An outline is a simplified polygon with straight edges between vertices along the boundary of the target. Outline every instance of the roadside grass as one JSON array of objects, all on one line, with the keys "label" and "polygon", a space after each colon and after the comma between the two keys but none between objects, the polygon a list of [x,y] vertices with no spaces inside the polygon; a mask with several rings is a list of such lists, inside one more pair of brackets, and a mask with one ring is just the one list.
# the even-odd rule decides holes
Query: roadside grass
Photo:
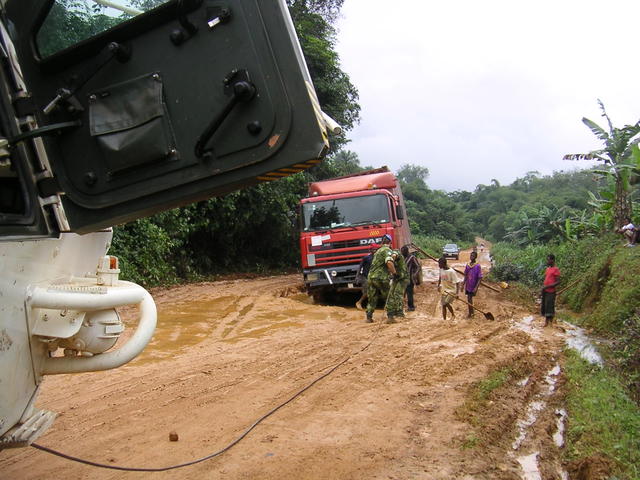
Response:
[{"label": "roadside grass", "polygon": [[474,434],[469,434],[462,443],[461,447],[463,450],[468,449],[472,449],[479,445],[480,441],[480,439]]},{"label": "roadside grass", "polygon": [[621,372],[629,391],[636,402],[640,405],[640,309],[635,315],[625,320],[621,331],[612,342],[610,350],[605,353],[607,357],[619,372]]},{"label": "roadside grass", "polygon": [[[594,283],[601,279],[607,280],[608,276],[606,265],[610,257],[620,250],[616,248],[618,238],[608,235],[596,238],[592,237],[575,242],[566,242],[561,244],[539,245],[529,245],[523,248],[506,242],[500,242],[493,245],[492,250],[494,265],[491,274],[496,281],[519,282],[533,288],[539,288],[542,283],[546,266],[546,258],[549,253],[555,254],[556,262],[562,273],[562,278],[560,288],[580,279],[567,293],[564,298],[572,309],[578,311],[591,305],[598,300],[598,296],[593,297],[594,289]],[[629,251],[634,249],[625,249]]]},{"label": "roadside grass", "polygon": [[566,350],[567,404],[568,413],[567,440],[567,456],[569,460],[578,460],[594,455],[605,455],[614,461],[614,474],[621,480],[640,480],[640,409],[627,394],[622,383],[613,371],[588,363],[572,350]]},{"label": "roadside grass", "polygon": [[[485,411],[491,393],[504,386],[513,375],[513,371],[511,367],[505,366],[491,372],[488,376],[472,385],[462,406],[457,409],[456,415],[459,419],[467,422],[476,427],[482,427],[483,423],[480,414]],[[473,447],[479,442],[475,441]]]},{"label": "roadside grass", "polygon": [[467,392],[464,403],[456,410],[455,414],[458,419],[467,423],[474,427],[474,431],[470,432],[460,446],[463,449],[470,449],[479,446],[491,436],[490,430],[495,431],[495,425],[488,425],[497,417],[490,410],[490,406],[496,398],[500,397],[500,393],[526,376],[530,374],[530,367],[522,362],[517,361],[499,366],[482,379],[473,384]]},{"label": "roadside grass", "polygon": [[503,291],[502,295],[508,300],[524,306],[531,307],[534,305],[536,297],[539,295],[539,290],[528,286],[520,282],[510,282],[508,288]]},{"label": "roadside grass", "polygon": [[484,405],[493,391],[505,385],[508,380],[513,377],[513,369],[510,367],[504,367],[489,374],[489,376],[479,382],[476,387],[474,396],[473,398],[474,402]]},{"label": "roadside grass", "polygon": [[633,248],[619,248],[611,258],[610,265],[607,269],[608,276],[597,279],[601,284],[602,292],[598,302],[594,307],[592,312],[584,318],[584,324],[600,333],[618,332],[622,330],[624,321],[632,316],[640,304],[640,252]]},{"label": "roadside grass", "polygon": [[571,292],[574,300],[581,298],[574,306],[569,298],[568,305],[577,307],[588,306],[587,312],[571,321],[611,340],[611,345],[602,352],[608,364],[621,374],[621,378],[630,395],[636,402],[640,402],[640,274],[640,251],[636,248],[625,248],[619,247],[612,250],[607,257],[595,256],[590,268],[585,275],[587,281],[578,288],[589,293]]}]

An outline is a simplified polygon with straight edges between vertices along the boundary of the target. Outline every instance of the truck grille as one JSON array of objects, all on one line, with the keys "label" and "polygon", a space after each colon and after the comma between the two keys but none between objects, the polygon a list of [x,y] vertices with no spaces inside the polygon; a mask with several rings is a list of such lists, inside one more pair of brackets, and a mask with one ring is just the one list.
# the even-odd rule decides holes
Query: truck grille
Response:
[{"label": "truck grille", "polygon": [[[318,254],[315,255],[316,261],[319,261],[325,259],[333,259],[346,260],[340,257],[352,257],[360,262],[361,257],[369,253],[369,249],[360,249],[358,250],[338,251],[334,252]],[[322,263],[326,263],[326,261]]]},{"label": "truck grille", "polygon": [[[371,237],[369,238],[356,239],[350,240],[327,243],[317,246],[309,245],[309,252],[315,252],[327,250],[363,247],[364,248],[369,246],[372,239]],[[361,241],[366,241],[367,243],[363,245]]]}]

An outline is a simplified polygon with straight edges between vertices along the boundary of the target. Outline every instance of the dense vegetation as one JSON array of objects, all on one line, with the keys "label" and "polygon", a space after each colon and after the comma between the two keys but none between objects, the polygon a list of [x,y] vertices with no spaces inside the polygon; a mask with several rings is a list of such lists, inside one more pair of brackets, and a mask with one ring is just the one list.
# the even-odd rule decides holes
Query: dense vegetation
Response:
[{"label": "dense vegetation", "polygon": [[[125,276],[147,286],[202,278],[228,271],[261,271],[296,268],[299,261],[297,238],[297,203],[306,193],[308,182],[352,173],[363,169],[356,154],[342,149],[324,162],[308,171],[274,182],[163,213],[115,228],[113,253],[121,257]],[[495,182],[489,186],[479,185],[474,192],[459,192],[449,193],[428,188],[428,168],[405,164],[397,173],[405,196],[412,233],[423,245],[442,244],[453,241],[468,245],[478,234],[494,240],[510,239],[519,244],[546,242],[555,238],[576,238],[588,231],[592,224],[584,221],[591,193],[596,192],[600,181],[587,171],[560,173],[544,177],[531,172],[507,186],[501,186]]]}]

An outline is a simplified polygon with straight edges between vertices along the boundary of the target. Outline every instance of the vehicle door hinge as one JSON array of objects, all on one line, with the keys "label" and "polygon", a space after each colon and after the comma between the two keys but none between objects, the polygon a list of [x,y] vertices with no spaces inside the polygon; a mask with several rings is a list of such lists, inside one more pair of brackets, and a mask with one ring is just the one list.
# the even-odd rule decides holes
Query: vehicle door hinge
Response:
[{"label": "vehicle door hinge", "polygon": [[33,98],[30,93],[26,93],[15,97],[12,101],[16,117],[21,118],[25,117],[29,115],[33,115],[37,110],[37,106]]},{"label": "vehicle door hinge", "polygon": [[38,190],[40,196],[44,198],[49,197],[53,195],[57,195],[63,192],[58,181],[55,177],[51,176],[47,176],[39,179],[36,183]]},{"label": "vehicle door hinge", "polygon": [[49,206],[52,210],[59,228],[60,232],[67,232],[71,231],[70,225],[63,207],[61,201],[60,195],[53,195],[45,198],[40,197],[40,203],[42,207]]},{"label": "vehicle door hinge", "polygon": [[36,176],[36,184],[38,191],[40,203],[41,207],[50,207],[56,219],[60,232],[67,232],[71,230],[66,214],[62,205],[61,196],[64,193],[57,179],[53,176],[51,176],[50,172],[45,170]]}]

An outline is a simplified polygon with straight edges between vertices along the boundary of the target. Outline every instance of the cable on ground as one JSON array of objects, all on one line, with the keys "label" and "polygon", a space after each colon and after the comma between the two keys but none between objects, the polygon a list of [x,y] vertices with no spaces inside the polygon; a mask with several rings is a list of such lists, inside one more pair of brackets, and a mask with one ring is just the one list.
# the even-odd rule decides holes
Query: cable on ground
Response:
[{"label": "cable on ground", "polygon": [[122,471],[147,472],[160,472],[182,468],[203,462],[221,455],[229,450],[236,445],[248,435],[253,429],[270,416],[291,402],[320,381],[328,376],[350,360],[363,352],[371,346],[377,337],[383,322],[380,322],[369,342],[359,350],[353,353],[332,367],[303,388],[298,391],[289,398],[272,409],[260,417],[253,423],[240,435],[220,450],[203,457],[184,463],[163,467],[154,468],[136,467],[127,467],[96,462],[84,459],[63,453],[51,448],[35,443],[30,444],[32,447],[50,454],[72,461],[95,467],[103,468]]}]

